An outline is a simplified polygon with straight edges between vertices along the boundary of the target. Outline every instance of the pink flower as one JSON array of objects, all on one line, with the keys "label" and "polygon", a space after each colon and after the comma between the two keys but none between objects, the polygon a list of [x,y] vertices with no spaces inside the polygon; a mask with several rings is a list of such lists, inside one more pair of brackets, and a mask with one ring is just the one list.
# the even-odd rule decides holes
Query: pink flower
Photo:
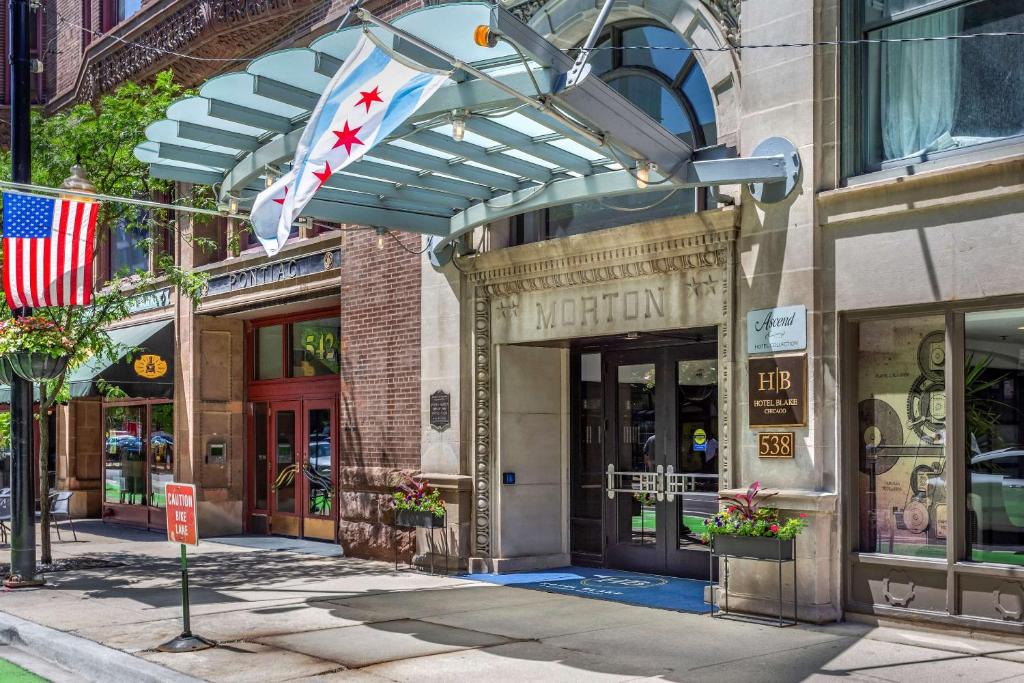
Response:
[{"label": "pink flower", "polygon": [[780,527],[776,524],[772,524],[770,527],[771,532],[774,533],[778,533]]},{"label": "pink flower", "polygon": [[809,516],[805,513],[800,513],[799,516],[801,518],[806,518]]}]

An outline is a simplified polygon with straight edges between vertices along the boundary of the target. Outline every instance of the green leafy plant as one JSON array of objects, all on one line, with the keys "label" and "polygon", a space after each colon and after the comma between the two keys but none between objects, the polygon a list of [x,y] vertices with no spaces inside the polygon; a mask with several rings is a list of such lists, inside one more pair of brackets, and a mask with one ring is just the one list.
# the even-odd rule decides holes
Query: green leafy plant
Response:
[{"label": "green leafy plant", "polygon": [[778,494],[761,490],[759,482],[754,482],[744,494],[719,496],[719,500],[728,504],[724,510],[717,513],[705,521],[701,539],[705,543],[710,543],[714,536],[725,535],[777,538],[784,540],[792,540],[806,527],[806,513],[801,513],[796,517],[784,519],[778,509],[763,506],[764,501]]},{"label": "green leafy plant", "polygon": [[52,320],[38,316],[23,317],[0,319],[0,355],[8,355],[16,353],[36,353],[51,356],[56,358],[71,355],[74,350],[74,341],[65,328]]},{"label": "green leafy plant", "polygon": [[437,518],[445,515],[445,504],[441,497],[441,492],[437,489],[430,486],[427,480],[418,479],[407,472],[403,472],[403,481],[399,486],[399,490],[393,493],[393,507],[397,510],[407,510],[417,512],[428,512]]}]

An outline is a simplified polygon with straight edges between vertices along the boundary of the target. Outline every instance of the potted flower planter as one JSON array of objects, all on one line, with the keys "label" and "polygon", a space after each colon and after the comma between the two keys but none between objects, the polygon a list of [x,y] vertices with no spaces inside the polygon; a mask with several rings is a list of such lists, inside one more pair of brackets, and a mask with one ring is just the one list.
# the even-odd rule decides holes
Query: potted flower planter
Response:
[{"label": "potted flower planter", "polygon": [[9,386],[12,384],[13,376],[13,370],[11,366],[10,361],[6,356],[0,356],[0,383]]},{"label": "potted flower planter", "polygon": [[443,517],[437,516],[427,511],[419,511],[403,509],[395,509],[395,525],[399,527],[436,528],[442,526]]},{"label": "potted flower planter", "polygon": [[35,382],[49,381],[57,377],[65,371],[70,360],[69,356],[55,357],[45,353],[25,352],[18,352],[12,354],[8,357],[12,368],[16,374],[28,381]]},{"label": "potted flower planter", "polygon": [[795,539],[782,540],[776,537],[761,537],[719,534],[714,537],[713,544],[713,550],[714,554],[736,557],[769,560],[792,560],[794,556]]}]

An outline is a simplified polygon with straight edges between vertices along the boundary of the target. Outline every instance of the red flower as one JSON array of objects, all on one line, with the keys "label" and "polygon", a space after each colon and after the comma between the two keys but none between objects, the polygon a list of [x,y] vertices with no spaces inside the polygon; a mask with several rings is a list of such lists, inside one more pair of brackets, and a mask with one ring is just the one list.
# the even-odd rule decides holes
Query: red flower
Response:
[{"label": "red flower", "polygon": [[776,533],[779,531],[779,526],[776,524],[772,524],[770,527],[771,532]]},{"label": "red flower", "polygon": [[799,516],[801,518],[807,518],[808,515],[805,513],[800,513]]},{"label": "red flower", "polygon": [[729,513],[733,513],[737,509],[736,506],[728,506],[726,510],[728,514]]}]

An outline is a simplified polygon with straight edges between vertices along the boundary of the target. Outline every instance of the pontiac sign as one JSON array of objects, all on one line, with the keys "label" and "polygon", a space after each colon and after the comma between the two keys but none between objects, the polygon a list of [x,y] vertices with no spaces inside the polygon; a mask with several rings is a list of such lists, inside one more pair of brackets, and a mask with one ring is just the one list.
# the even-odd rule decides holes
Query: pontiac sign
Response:
[{"label": "pontiac sign", "polygon": [[253,288],[277,282],[290,280],[339,268],[341,261],[341,248],[335,248],[324,251],[266,263],[211,277],[206,284],[205,296],[214,296]]},{"label": "pontiac sign", "polygon": [[766,309],[754,310],[747,313],[747,350],[749,354],[755,354],[800,351],[806,348],[806,307],[802,305],[795,305]]}]

